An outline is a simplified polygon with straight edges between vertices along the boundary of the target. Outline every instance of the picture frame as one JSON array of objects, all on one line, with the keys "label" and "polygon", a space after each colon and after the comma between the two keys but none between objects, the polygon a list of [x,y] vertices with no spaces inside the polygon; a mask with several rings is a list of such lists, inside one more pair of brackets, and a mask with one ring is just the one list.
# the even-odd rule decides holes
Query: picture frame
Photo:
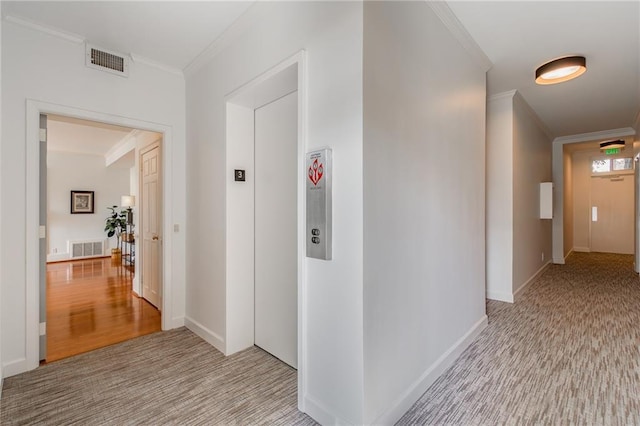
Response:
[{"label": "picture frame", "polygon": [[70,214],[94,214],[94,191],[89,191],[71,190],[70,203]]}]

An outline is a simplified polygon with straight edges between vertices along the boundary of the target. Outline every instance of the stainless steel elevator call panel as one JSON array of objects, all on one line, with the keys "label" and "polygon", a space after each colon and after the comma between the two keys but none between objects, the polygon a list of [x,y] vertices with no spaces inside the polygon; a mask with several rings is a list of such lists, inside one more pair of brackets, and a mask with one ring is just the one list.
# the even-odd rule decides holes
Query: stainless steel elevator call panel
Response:
[{"label": "stainless steel elevator call panel", "polygon": [[306,236],[306,253],[307,257],[326,260],[330,260],[332,256],[332,150],[327,148],[307,153],[306,162]]}]

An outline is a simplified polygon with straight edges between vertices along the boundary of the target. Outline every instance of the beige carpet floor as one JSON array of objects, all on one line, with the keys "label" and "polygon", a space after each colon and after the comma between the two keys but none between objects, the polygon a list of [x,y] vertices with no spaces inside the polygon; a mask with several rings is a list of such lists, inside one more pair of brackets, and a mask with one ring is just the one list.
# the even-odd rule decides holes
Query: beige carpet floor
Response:
[{"label": "beige carpet floor", "polygon": [[[576,253],[569,258],[567,265],[551,265],[542,276],[523,291],[515,304],[488,301],[489,325],[478,338],[398,422],[403,425],[640,425],[640,280],[632,270],[632,256]],[[5,379],[0,409],[0,424],[5,425],[291,425],[312,425],[314,420],[296,410],[296,372],[259,349],[253,348],[226,358],[185,328],[154,334],[47,365],[30,372]]]},{"label": "beige carpet floor", "polygon": [[315,425],[311,418],[297,411],[297,372],[265,352],[255,347],[226,358],[207,343],[183,327],[177,330],[152,334],[71,358],[45,365],[33,371],[5,379],[0,407],[0,425],[126,425]]},{"label": "beige carpet floor", "polygon": [[553,265],[537,280],[524,289],[515,304],[488,301],[489,326],[446,373],[441,376],[398,423],[402,425],[422,424],[448,425],[640,425],[640,279],[632,270],[633,256],[595,253],[575,253],[570,256],[566,265]]}]

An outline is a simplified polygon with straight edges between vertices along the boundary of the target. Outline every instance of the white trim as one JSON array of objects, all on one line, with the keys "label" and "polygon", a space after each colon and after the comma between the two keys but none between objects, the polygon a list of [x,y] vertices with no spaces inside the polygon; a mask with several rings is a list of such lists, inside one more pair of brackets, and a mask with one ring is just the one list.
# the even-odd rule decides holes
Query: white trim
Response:
[{"label": "white trim", "polygon": [[488,291],[487,290],[486,298],[490,300],[500,301],[503,302],[514,303],[514,297],[513,293],[504,292]]},{"label": "white trim", "polygon": [[462,353],[488,325],[488,317],[484,314],[468,331],[445,352],[403,393],[379,416],[368,424],[395,424],[406,412],[442,374],[446,369],[453,365],[455,361]]},{"label": "white trim", "polygon": [[256,10],[260,2],[255,2],[230,26],[192,61],[182,70],[185,76],[191,76],[207,64],[226,47],[228,46],[257,22],[259,14]]},{"label": "white trim", "polygon": [[233,103],[233,99],[239,95],[258,86],[279,73],[292,66],[297,64],[298,122],[298,156],[297,160],[299,173],[298,179],[297,196],[298,201],[297,208],[298,242],[297,247],[298,257],[297,261],[298,273],[297,277],[298,299],[297,315],[298,327],[297,339],[298,343],[297,364],[298,400],[298,409],[306,413],[308,398],[305,398],[307,387],[306,379],[307,375],[307,322],[306,317],[307,307],[306,256],[306,242],[305,238],[306,232],[306,217],[305,213],[306,199],[304,166],[306,161],[307,141],[307,75],[306,54],[305,50],[301,50],[292,56],[284,60],[238,88],[225,95],[225,103]]},{"label": "white trim", "polygon": [[555,137],[551,131],[527,102],[521,94],[516,89],[514,97],[514,101],[516,99],[519,101],[521,106],[525,109],[536,124],[540,128],[550,141],[553,141]]},{"label": "white trim", "polygon": [[46,322],[41,322],[39,325],[39,335],[42,336],[46,335]]},{"label": "white trim", "polygon": [[509,91],[503,92],[492,95],[487,98],[487,102],[491,102],[499,100],[506,98],[513,98],[515,95],[517,91],[515,90],[511,90]]},{"label": "white trim", "polygon": [[24,372],[29,370],[28,366],[29,364],[27,358],[21,358],[16,360],[3,364],[3,378],[10,377]]},{"label": "white trim", "polygon": [[9,22],[54,36],[67,41],[70,41],[77,44],[81,44],[85,42],[85,38],[81,35],[56,28],[48,26],[38,22],[24,18],[19,17],[12,15],[6,15],[4,19]]},{"label": "white trim", "polygon": [[26,357],[21,372],[37,368],[39,364],[39,217],[39,114],[54,114],[151,131],[163,134],[162,145],[167,155],[162,156],[163,166],[163,180],[169,184],[163,186],[163,288],[162,311],[162,330],[173,329],[173,293],[172,266],[173,238],[172,227],[173,221],[173,171],[170,154],[173,146],[172,127],[167,125],[41,101],[26,99],[26,213],[25,224],[26,254],[25,269],[26,287],[25,291],[26,311],[25,349]]},{"label": "white trim", "polygon": [[427,1],[427,3],[445,26],[464,48],[472,56],[486,73],[494,65],[489,58],[469,33],[450,8],[445,1]]},{"label": "white trim", "polygon": [[557,137],[553,140],[553,143],[565,144],[570,143],[574,143],[587,142],[601,140],[618,138],[635,135],[635,130],[629,126],[624,128],[612,129],[608,130],[593,132]]},{"label": "white trim", "polygon": [[552,262],[548,261],[537,271],[522,285],[515,291],[513,295],[514,297],[514,302],[516,301],[519,296],[519,294],[522,290],[533,282],[541,276],[546,270],[550,265],[551,263]]},{"label": "white trim", "polygon": [[315,399],[307,395],[304,399],[304,404],[306,408],[305,413],[311,417],[317,422],[322,425],[350,425],[351,423],[344,420],[336,417],[324,406]]},{"label": "white trim", "polygon": [[175,75],[180,76],[184,78],[184,72],[179,69],[159,62],[134,53],[130,53],[129,55],[134,63],[138,63],[146,65]]},{"label": "white trim", "polygon": [[226,346],[224,338],[206,327],[198,322],[186,316],[184,319],[184,324],[187,328],[217,349],[217,350],[226,355]]},{"label": "white trim", "polygon": [[176,317],[172,318],[171,327],[171,329],[179,328],[185,326],[185,317],[183,316],[179,316],[181,317]]},{"label": "white trim", "polygon": [[572,252],[579,252],[590,253],[591,251],[589,247],[574,247],[566,257],[565,255],[565,260],[571,253]]}]

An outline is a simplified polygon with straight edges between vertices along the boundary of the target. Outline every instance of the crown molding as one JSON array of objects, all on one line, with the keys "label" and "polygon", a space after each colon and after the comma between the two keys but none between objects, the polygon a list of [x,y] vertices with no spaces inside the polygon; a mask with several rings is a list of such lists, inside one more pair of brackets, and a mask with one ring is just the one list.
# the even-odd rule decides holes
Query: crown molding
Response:
[{"label": "crown molding", "polygon": [[4,18],[6,21],[44,33],[78,44],[81,44],[85,42],[85,38],[81,35],[44,25],[40,23],[27,19],[12,15],[5,15]]},{"label": "crown molding", "polygon": [[491,102],[503,99],[509,98],[513,98],[516,94],[517,90],[514,89],[509,91],[503,92],[489,96],[487,99],[488,102]]},{"label": "crown molding", "polygon": [[130,56],[134,63],[138,63],[142,64],[179,76],[184,77],[184,73],[182,70],[164,64],[134,53],[130,53]]},{"label": "crown molding", "polygon": [[254,2],[241,16],[207,47],[193,60],[184,68],[184,75],[188,77],[194,74],[209,62],[224,49],[227,47],[240,36],[246,32],[252,25],[258,21],[259,13],[258,7],[260,2]]},{"label": "crown molding", "polygon": [[445,1],[433,1],[425,0],[444,25],[469,53],[473,56],[476,61],[486,73],[493,65],[491,61],[459,20]]},{"label": "crown molding", "polygon": [[527,102],[524,98],[517,90],[514,97],[514,101],[516,98],[520,104],[528,113],[547,137],[549,141],[553,141],[555,137],[551,131],[531,106]]},{"label": "crown molding", "polygon": [[553,144],[564,144],[595,141],[618,138],[635,135],[635,130],[629,126],[624,128],[614,129],[580,134],[570,135],[558,137],[553,140]]}]

